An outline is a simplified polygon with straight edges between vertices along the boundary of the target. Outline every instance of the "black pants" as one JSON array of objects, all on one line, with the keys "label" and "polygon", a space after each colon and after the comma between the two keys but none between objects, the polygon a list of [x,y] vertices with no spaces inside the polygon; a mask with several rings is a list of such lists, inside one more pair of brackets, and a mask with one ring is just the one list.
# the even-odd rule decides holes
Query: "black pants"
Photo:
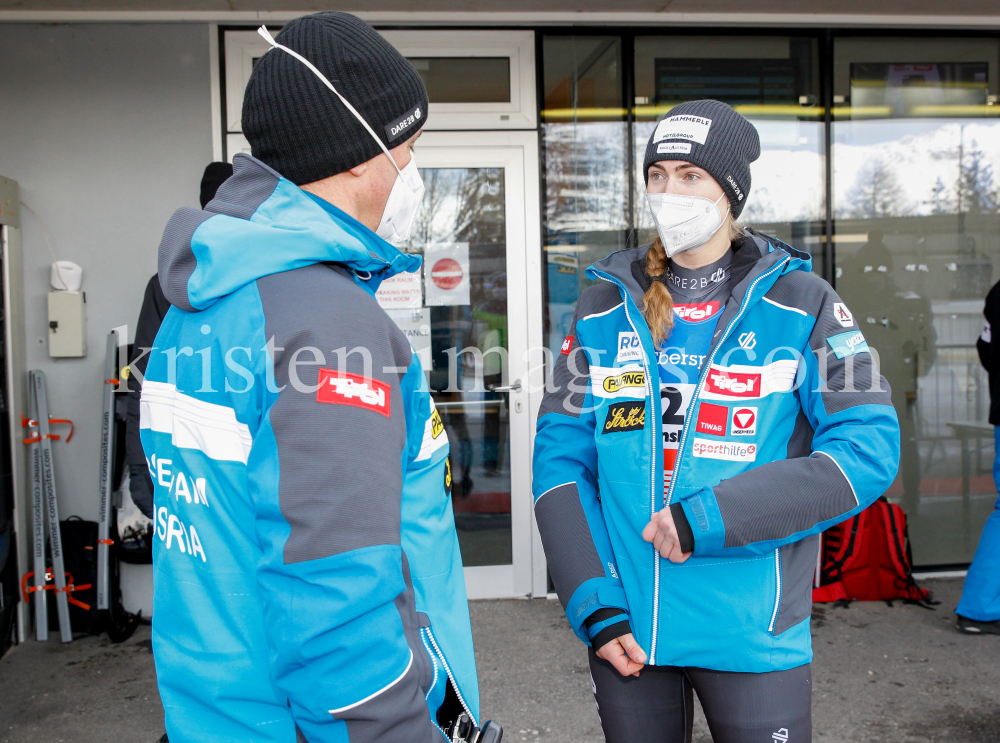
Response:
[{"label": "black pants", "polygon": [[811,743],[811,670],[809,664],[788,670],[765,673],[739,673],[667,666],[645,666],[638,677],[622,677],[609,662],[599,659],[592,647],[589,651],[592,683],[606,743],[689,743],[692,737],[693,691],[697,693],[703,708],[715,743]]}]

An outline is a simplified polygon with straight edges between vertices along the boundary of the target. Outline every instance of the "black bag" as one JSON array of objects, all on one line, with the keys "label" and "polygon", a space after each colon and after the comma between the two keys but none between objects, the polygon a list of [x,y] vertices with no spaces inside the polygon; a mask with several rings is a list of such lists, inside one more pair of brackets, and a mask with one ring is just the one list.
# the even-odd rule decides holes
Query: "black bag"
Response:
[{"label": "black bag", "polygon": [[[97,607],[97,560],[98,524],[73,516],[60,523],[60,529],[67,584],[73,583],[75,590],[68,592],[70,619],[74,634],[83,633],[96,635],[106,631],[113,643],[122,642],[132,635],[141,620],[141,612],[134,614],[127,612],[122,605],[119,562],[117,552],[118,536],[112,519],[112,531],[109,537],[115,542],[109,552],[109,610],[100,612]],[[54,594],[47,602],[50,631],[58,631],[59,625]]]}]

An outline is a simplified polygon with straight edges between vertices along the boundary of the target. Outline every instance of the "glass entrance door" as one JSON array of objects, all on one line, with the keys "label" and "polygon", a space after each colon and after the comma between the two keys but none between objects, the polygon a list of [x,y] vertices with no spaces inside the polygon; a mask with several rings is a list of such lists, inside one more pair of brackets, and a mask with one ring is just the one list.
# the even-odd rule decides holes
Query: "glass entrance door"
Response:
[{"label": "glass entrance door", "polygon": [[[540,282],[539,269],[529,269],[526,212],[529,192],[537,193],[537,174],[526,180],[526,163],[537,161],[535,135],[523,132],[427,133],[417,142],[416,159],[427,192],[407,250],[424,256],[421,276],[403,275],[383,284],[379,301],[411,340],[422,361],[431,393],[451,444],[452,501],[470,598],[524,595],[532,592],[532,534],[530,482],[530,444],[531,422],[527,374],[529,273]],[[534,301],[540,305],[539,291],[533,292]]]}]

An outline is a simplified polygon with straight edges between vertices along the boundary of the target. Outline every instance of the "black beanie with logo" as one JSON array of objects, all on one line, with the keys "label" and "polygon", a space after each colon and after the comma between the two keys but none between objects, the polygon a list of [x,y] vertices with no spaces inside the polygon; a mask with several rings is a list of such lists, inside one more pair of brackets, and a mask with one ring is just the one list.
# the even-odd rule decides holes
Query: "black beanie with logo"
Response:
[{"label": "black beanie with logo", "polygon": [[[376,157],[383,150],[344,104],[309,68],[284,50],[272,48],[257,62],[247,86],[242,111],[242,130],[251,147],[252,155],[295,184],[302,185],[340,173]],[[403,143],[423,126],[427,118],[428,98],[423,82],[412,64],[368,24],[348,13],[328,11],[299,18],[285,25],[275,40],[309,60],[357,110],[389,150]]]},{"label": "black beanie with logo", "polygon": [[716,100],[695,100],[676,105],[658,124],[647,145],[643,168],[644,178],[648,185],[648,169],[652,163],[668,160],[685,161],[704,169],[718,182],[728,197],[733,218],[738,218],[746,203],[751,187],[750,163],[758,159],[761,152],[758,132],[750,122],[727,104]]}]

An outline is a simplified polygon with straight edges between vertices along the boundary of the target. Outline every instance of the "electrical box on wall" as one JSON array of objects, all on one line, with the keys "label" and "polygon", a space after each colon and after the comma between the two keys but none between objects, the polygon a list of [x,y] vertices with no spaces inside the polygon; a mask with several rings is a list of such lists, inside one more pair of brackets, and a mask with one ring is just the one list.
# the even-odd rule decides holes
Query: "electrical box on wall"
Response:
[{"label": "electrical box on wall", "polygon": [[85,292],[77,291],[53,291],[48,293],[49,345],[49,355],[54,358],[67,357],[86,357],[86,309]]}]

